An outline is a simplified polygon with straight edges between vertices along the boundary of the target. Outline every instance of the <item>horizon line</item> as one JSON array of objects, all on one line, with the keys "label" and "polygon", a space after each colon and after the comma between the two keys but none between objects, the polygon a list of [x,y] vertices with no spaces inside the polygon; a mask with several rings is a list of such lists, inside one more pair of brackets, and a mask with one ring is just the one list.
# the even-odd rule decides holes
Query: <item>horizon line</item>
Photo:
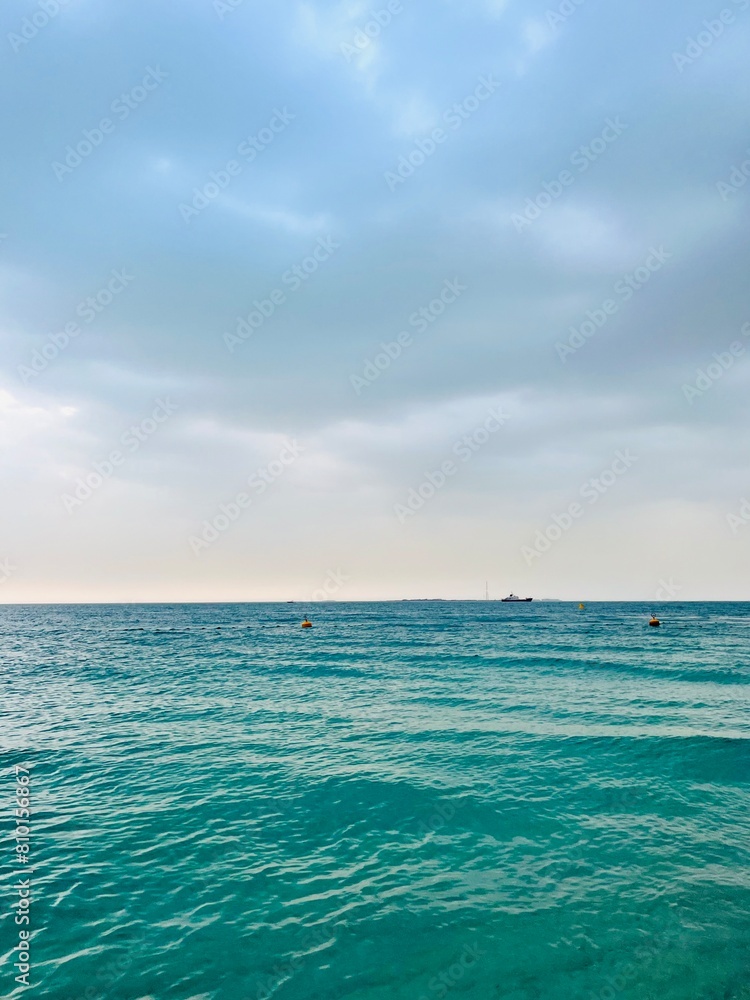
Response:
[{"label": "horizon line", "polygon": [[683,600],[634,598],[623,599],[605,598],[540,598],[529,601],[507,602],[499,598],[456,598],[429,597],[425,598],[389,598],[323,601],[292,599],[254,600],[208,600],[108,601],[34,601],[0,602],[0,607],[39,607],[62,606],[75,607],[98,606],[150,606],[171,605],[194,606],[272,604],[285,605],[294,604],[305,605],[329,605],[399,603],[413,602],[418,603],[438,602],[453,603],[511,603],[516,604],[569,603],[573,604],[584,603],[596,604],[603,603],[631,603],[661,605],[666,604],[750,604],[750,598],[740,599],[696,598]]}]

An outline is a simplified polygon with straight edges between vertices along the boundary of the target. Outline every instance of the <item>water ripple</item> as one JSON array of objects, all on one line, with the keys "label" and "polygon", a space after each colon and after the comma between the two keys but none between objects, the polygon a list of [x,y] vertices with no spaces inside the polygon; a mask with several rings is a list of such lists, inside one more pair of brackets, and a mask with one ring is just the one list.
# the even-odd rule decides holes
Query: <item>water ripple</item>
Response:
[{"label": "water ripple", "polygon": [[[747,995],[750,946],[750,605],[668,605],[661,631],[645,626],[651,606],[542,604],[517,608],[491,603],[403,603],[388,605],[325,605],[317,609],[314,630],[300,632],[297,608],[283,605],[0,608],[0,744],[9,799],[13,764],[32,763],[33,978],[37,994],[55,1000],[343,1000],[431,1000],[451,995],[469,1000],[614,1000],[615,996],[665,1000],[739,1000]],[[6,866],[0,878],[7,899],[18,874]],[[14,940],[2,945],[7,970]]]}]

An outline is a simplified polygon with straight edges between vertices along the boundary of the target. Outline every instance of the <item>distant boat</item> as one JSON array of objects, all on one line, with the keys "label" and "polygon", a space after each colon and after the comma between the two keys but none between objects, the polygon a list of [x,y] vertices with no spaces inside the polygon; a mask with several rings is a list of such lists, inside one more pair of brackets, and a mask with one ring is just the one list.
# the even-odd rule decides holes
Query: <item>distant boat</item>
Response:
[{"label": "distant boat", "polygon": [[503,603],[514,602],[529,602],[534,599],[530,597],[522,598],[512,593],[508,597],[501,599]]}]

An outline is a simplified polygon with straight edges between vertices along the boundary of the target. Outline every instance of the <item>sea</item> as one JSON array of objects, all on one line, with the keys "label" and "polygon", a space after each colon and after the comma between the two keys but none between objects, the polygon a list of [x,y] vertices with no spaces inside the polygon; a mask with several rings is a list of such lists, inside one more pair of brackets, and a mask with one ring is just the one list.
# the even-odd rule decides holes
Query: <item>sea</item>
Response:
[{"label": "sea", "polygon": [[[750,603],[537,603],[407,601],[394,603],[4,606],[0,608],[0,843],[3,847],[0,996],[65,1000],[699,1000],[748,1000],[750,993]],[[647,626],[653,610],[663,625]],[[306,613],[314,628],[299,628]]]}]

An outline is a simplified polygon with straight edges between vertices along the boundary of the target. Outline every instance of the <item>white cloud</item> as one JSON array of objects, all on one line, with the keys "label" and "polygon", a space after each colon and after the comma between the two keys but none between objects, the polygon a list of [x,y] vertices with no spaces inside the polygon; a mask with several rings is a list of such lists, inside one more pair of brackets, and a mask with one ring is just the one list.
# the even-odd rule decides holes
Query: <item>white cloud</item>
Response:
[{"label": "white cloud", "polygon": [[555,35],[543,19],[539,18],[530,18],[522,22],[519,46],[512,59],[513,68],[517,76],[521,77],[525,75],[539,53],[553,42]]},{"label": "white cloud", "polygon": [[557,203],[544,211],[540,218],[534,222],[529,232],[542,248],[555,260],[566,265],[584,268],[588,271],[607,271],[634,266],[644,252],[643,241],[628,233],[622,219],[610,209],[568,200]]},{"label": "white cloud", "polygon": [[394,134],[412,137],[421,135],[430,131],[438,125],[440,118],[440,111],[433,105],[418,94],[402,97],[392,103],[393,127]]},{"label": "white cloud", "polygon": [[492,18],[495,19],[500,18],[505,12],[509,6],[511,0],[485,0],[485,8]]},{"label": "white cloud", "polygon": [[351,42],[351,38],[362,20],[366,20],[369,6],[361,0],[345,0],[324,11],[312,3],[304,2],[298,4],[295,31],[298,41],[303,45],[325,56],[336,55],[345,60],[341,50],[342,43]]},{"label": "white cloud", "polygon": [[247,203],[235,198],[224,196],[220,203],[231,211],[243,217],[270,228],[281,229],[296,235],[310,235],[330,230],[334,227],[332,217],[326,213],[320,212],[308,215],[295,212],[286,208],[274,207],[259,203]]},{"label": "white cloud", "polygon": [[553,32],[544,19],[538,18],[531,18],[524,21],[522,27],[522,36],[527,48],[527,54],[534,54],[551,44],[555,37]]}]

